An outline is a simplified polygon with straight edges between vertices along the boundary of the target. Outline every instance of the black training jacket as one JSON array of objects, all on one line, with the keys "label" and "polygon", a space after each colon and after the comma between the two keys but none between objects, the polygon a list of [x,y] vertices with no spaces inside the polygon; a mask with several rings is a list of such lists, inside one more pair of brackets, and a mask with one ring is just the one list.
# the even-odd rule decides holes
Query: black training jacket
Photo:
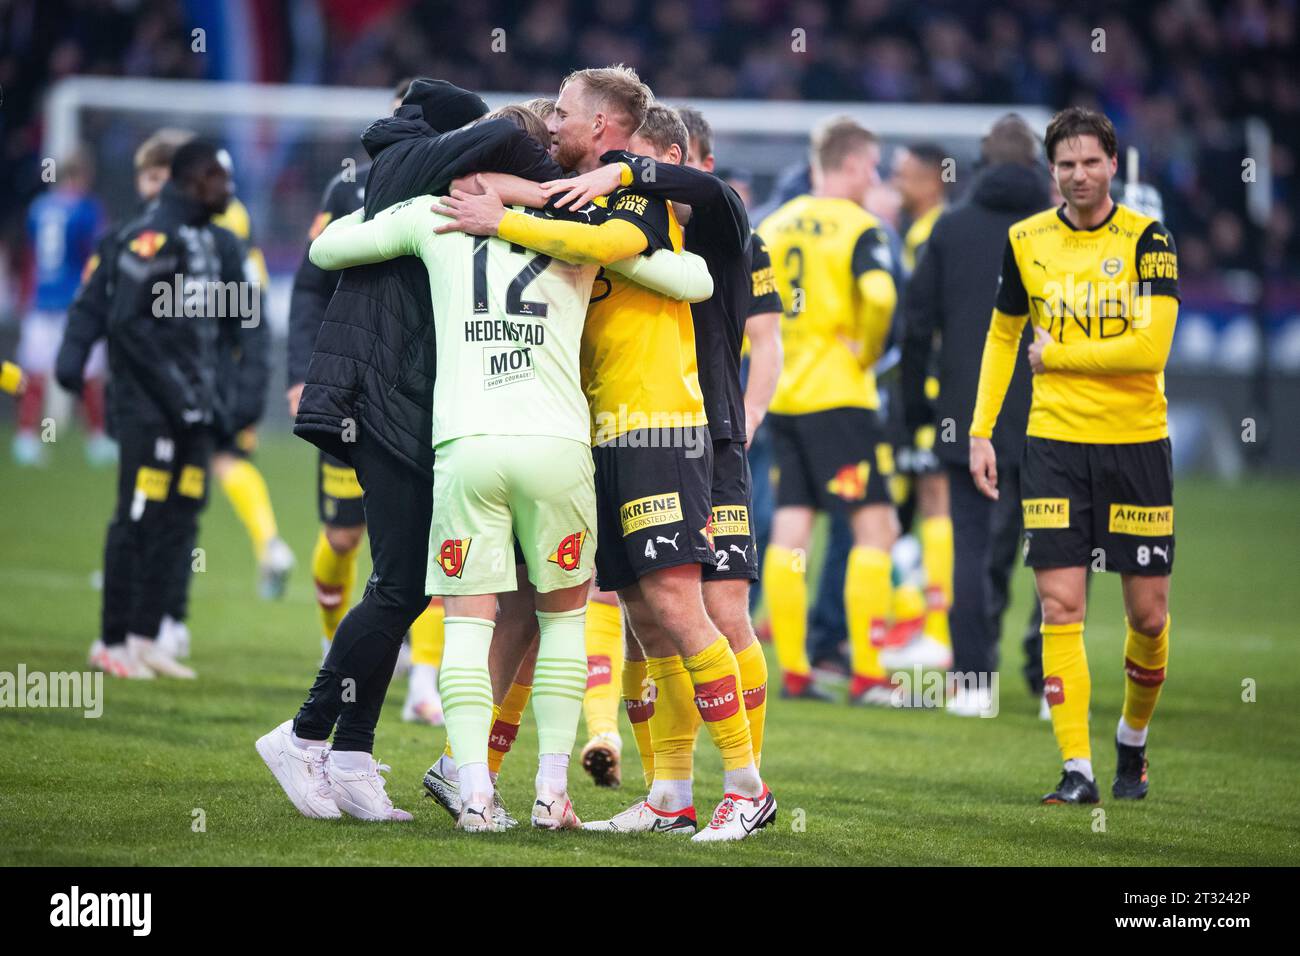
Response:
[{"label": "black training jacket", "polygon": [[[936,424],[935,454],[943,462],[961,466],[969,463],[969,428],[974,408],[982,354],[995,300],[1010,225],[1051,205],[1047,175],[1041,168],[1006,163],[980,170],[967,201],[943,214],[936,223],[903,295],[904,322],[901,365],[901,387],[908,435],[924,424]],[[993,441],[999,461],[1018,465],[1024,441],[1031,395],[1031,373],[1025,353],[1031,332],[1027,327]],[[939,395],[933,407],[925,395],[924,385],[937,334]],[[953,420],[953,441],[944,441],[944,422]]]}]

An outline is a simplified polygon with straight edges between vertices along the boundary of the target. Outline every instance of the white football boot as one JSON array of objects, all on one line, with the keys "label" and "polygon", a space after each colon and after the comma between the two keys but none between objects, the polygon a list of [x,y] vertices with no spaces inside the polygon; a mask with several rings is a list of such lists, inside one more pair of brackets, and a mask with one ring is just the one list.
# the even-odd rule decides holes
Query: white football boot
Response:
[{"label": "white football boot", "polygon": [[566,793],[557,793],[545,790],[538,790],[532,809],[531,818],[532,824],[535,828],[548,830],[581,829],[582,824],[573,809],[571,801]]},{"label": "white football boot", "polygon": [[443,726],[444,718],[440,695],[437,688],[437,669],[429,665],[416,665],[411,668],[407,694],[402,711],[402,720],[406,722],[423,723],[433,726]]},{"label": "white football boot", "polygon": [[757,797],[749,798],[727,793],[716,809],[708,827],[692,836],[692,842],[735,841],[747,838],[775,821],[777,808],[775,799],[765,783],[762,793]]},{"label": "white football boot", "polygon": [[423,780],[423,786],[429,796],[435,800],[455,820],[459,819],[461,808],[459,781],[448,772],[444,772],[444,762],[442,757],[426,771]]},{"label": "white football boot", "polygon": [[332,752],[326,758],[325,771],[335,803],[340,810],[355,818],[371,821],[410,821],[414,818],[409,812],[395,807],[386,791],[386,780],[381,774],[391,770],[390,766],[376,762],[372,756],[368,755],[368,766],[363,770],[345,770],[338,765],[336,753]]},{"label": "white football boot", "polygon": [[951,648],[932,637],[921,633],[906,644],[899,647],[889,647],[879,651],[879,659],[882,666],[886,671],[911,670],[918,667],[924,670],[948,670],[952,664],[952,653]]},{"label": "white football boot", "polygon": [[498,828],[493,818],[493,800],[491,795],[479,794],[472,794],[463,800],[457,820],[456,828],[468,832],[496,832]]},{"label": "white football boot", "polygon": [[262,598],[268,600],[278,600],[284,596],[290,574],[296,562],[292,551],[283,539],[276,537],[268,542],[259,563],[259,593]]},{"label": "white football boot", "polygon": [[989,688],[971,687],[958,685],[945,703],[947,712],[956,716],[967,717],[977,717],[989,715],[992,711],[992,700]]},{"label": "white football boot", "polygon": [[583,824],[583,829],[600,832],[634,833],[649,832],[694,835],[698,826],[694,805],[675,812],[664,812],[650,805],[643,799],[607,820],[591,821]]},{"label": "white football boot", "polygon": [[256,749],[293,804],[304,816],[312,818],[337,818],[341,815],[325,770],[329,747],[300,748],[294,741],[292,734],[292,720],[287,720],[257,740]]},{"label": "white football boot", "polygon": [[597,787],[617,788],[621,786],[621,736],[616,732],[607,732],[593,736],[583,748],[580,758],[581,766],[591,777]]}]

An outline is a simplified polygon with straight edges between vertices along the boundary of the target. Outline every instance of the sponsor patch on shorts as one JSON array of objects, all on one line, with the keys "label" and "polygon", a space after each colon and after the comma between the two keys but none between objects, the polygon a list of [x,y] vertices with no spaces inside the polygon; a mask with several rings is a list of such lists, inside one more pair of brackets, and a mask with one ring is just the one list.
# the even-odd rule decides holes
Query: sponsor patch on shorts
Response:
[{"label": "sponsor patch on shorts", "polygon": [[205,473],[204,469],[191,465],[185,465],[182,469],[178,484],[179,495],[195,499],[202,499],[204,491]]},{"label": "sponsor patch on shorts", "polygon": [[1108,530],[1113,533],[1158,537],[1166,537],[1173,533],[1173,506],[1152,507],[1124,504],[1110,504]]},{"label": "sponsor patch on shorts", "polygon": [[679,493],[674,492],[666,494],[649,496],[627,502],[620,506],[620,519],[624,537],[641,530],[658,525],[672,523],[683,520]]},{"label": "sponsor patch on shorts", "polygon": [[750,536],[749,514],[747,506],[742,505],[715,505],[712,510],[712,531],[714,536]]},{"label": "sponsor patch on shorts", "polygon": [[1022,500],[1024,528],[1029,529],[1065,529],[1069,527],[1069,498],[1035,498]]},{"label": "sponsor patch on shorts", "polygon": [[464,568],[464,564],[470,550],[471,538],[464,539],[447,539],[442,542],[438,554],[438,562],[447,577],[461,578]]},{"label": "sponsor patch on shorts", "polygon": [[585,530],[566,535],[559,543],[555,551],[548,557],[548,561],[557,564],[563,571],[574,571],[580,567],[582,550],[587,534]]},{"label": "sponsor patch on shorts", "polygon": [[137,472],[135,487],[135,491],[150,501],[162,501],[166,499],[170,485],[171,475],[168,471],[146,467],[140,467]]}]

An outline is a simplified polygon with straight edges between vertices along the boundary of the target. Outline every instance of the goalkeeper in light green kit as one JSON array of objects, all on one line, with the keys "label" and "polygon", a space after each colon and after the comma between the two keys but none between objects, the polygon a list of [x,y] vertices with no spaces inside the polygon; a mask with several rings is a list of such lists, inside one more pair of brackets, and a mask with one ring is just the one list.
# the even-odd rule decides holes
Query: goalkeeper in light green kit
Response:
[{"label": "goalkeeper in light green kit", "polygon": [[[450,743],[458,761],[462,804],[458,828],[474,831],[494,829],[487,753],[493,703],[488,663],[498,593],[516,590],[514,540],[518,540],[536,596],[540,641],[532,699],[538,727],[540,763],[532,823],[547,830],[581,826],[567,795],[567,771],[586,685],[585,610],[595,551],[595,503],[588,409],[579,374],[579,345],[597,266],[568,264],[500,240],[433,231],[446,221],[429,195],[389,206],[366,223],[361,210],[330,225],[312,244],[310,259],[330,271],[407,255],[419,255],[429,271],[438,360],[433,399],[434,497],[426,590],[445,599],[446,646],[439,680]],[[711,296],[712,282],[702,259],[663,250],[608,266],[657,292],[690,302]]]}]

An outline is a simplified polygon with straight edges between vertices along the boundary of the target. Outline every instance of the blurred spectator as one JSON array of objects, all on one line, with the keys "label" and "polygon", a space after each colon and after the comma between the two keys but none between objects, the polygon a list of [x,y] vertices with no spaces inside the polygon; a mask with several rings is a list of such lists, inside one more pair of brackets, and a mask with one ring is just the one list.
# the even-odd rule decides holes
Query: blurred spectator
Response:
[{"label": "blurred spectator", "polygon": [[[999,0],[994,4],[897,0],[797,0],[662,0],[648,8],[628,0],[484,0],[469,5],[452,0],[381,0],[363,5],[330,0],[289,4],[257,4],[253,20],[223,20],[256,29],[256,51],[236,55],[216,36],[208,36],[210,55],[192,55],[191,28],[201,21],[212,35],[222,28],[203,5],[171,0],[0,0],[0,82],[5,98],[0,120],[0,177],[19,186],[0,195],[0,240],[15,248],[24,208],[38,189],[40,95],[56,80],[71,73],[280,81],[311,76],[332,84],[384,86],[399,74],[445,75],[482,90],[551,91],[573,67],[627,61],[665,99],[688,96],[910,102],[1095,104],[1111,115],[1124,142],[1142,150],[1144,180],[1154,183],[1164,196],[1165,220],[1188,251],[1199,243],[1210,266],[1226,266],[1253,259],[1280,273],[1300,266],[1295,158],[1300,142],[1296,0],[1160,0],[1144,5],[1081,1],[1067,10],[1048,0]],[[1265,118],[1275,138],[1273,190],[1280,203],[1258,254],[1245,229],[1240,118]]]}]

